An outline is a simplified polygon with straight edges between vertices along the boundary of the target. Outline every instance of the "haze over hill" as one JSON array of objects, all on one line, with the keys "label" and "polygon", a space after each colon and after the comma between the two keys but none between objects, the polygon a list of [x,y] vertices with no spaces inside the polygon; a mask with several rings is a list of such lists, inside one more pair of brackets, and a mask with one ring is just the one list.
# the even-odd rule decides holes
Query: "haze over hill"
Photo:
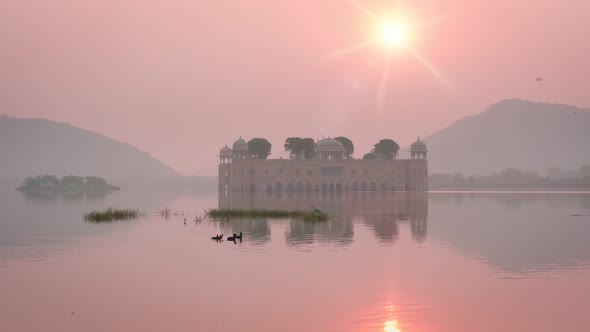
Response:
[{"label": "haze over hill", "polygon": [[538,103],[522,100],[504,100],[490,106],[485,112],[459,120],[447,128],[439,131],[424,140],[427,144],[429,151],[429,174],[462,172],[467,175],[487,175],[511,167],[527,170],[533,170],[545,175],[549,167],[559,167],[565,169],[577,169],[584,164],[590,164],[590,111],[573,106],[557,104]]},{"label": "haze over hill", "polygon": [[180,177],[178,173],[158,160],[130,145],[116,141],[98,133],[74,127],[68,124],[39,119],[22,119],[0,115],[0,178],[7,179],[21,179],[25,177],[40,174],[95,176],[99,176],[114,182],[127,181],[150,181],[170,180]]}]

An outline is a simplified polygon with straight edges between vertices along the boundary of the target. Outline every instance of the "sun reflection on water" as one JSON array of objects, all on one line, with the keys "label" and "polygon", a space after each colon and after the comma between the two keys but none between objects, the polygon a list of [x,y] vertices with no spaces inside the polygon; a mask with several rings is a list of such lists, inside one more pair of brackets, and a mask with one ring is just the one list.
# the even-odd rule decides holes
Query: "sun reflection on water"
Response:
[{"label": "sun reflection on water", "polygon": [[384,328],[382,329],[386,332],[401,332],[401,330],[399,328],[396,320],[389,320],[384,323]]},{"label": "sun reflection on water", "polygon": [[399,329],[398,323],[394,316],[394,310],[393,305],[387,305],[385,308],[391,317],[391,319],[385,322],[383,330],[386,332],[401,332],[400,327]]}]

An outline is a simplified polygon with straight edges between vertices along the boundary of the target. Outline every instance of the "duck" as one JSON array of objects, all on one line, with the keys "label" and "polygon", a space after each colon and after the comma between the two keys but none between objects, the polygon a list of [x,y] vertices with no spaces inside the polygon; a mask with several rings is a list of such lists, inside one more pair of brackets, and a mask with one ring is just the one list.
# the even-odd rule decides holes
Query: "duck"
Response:
[{"label": "duck", "polygon": [[222,240],[223,236],[223,234],[219,235],[217,235],[213,237],[210,238],[217,241],[218,241]]},{"label": "duck", "polygon": [[230,241],[235,241],[236,239],[236,233],[234,233],[233,236],[228,237],[227,240]]},{"label": "duck", "polygon": [[241,241],[242,239],[242,233],[241,231],[239,235],[236,235],[234,234],[235,239],[237,239]]}]

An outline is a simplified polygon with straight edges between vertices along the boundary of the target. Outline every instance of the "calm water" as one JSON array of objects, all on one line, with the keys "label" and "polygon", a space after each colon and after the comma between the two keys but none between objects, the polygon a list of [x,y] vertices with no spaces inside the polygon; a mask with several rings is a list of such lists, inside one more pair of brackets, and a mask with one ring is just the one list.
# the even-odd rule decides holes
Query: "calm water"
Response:
[{"label": "calm water", "polygon": [[[471,193],[302,195],[218,197],[214,183],[190,188],[134,188],[102,197],[26,197],[4,184],[0,190],[0,331],[393,331],[416,332],[449,331],[590,331],[590,316],[586,312],[590,304],[590,193]],[[226,222],[194,221],[195,216],[210,207],[309,208],[312,204],[330,213],[332,220],[325,223],[307,223],[296,220],[249,220]],[[86,210],[111,206],[142,209],[147,215],[141,220],[100,225],[84,223],[82,216]],[[244,233],[244,241],[216,243],[209,238],[217,233]],[[177,214],[165,219],[155,213],[166,206]]]}]

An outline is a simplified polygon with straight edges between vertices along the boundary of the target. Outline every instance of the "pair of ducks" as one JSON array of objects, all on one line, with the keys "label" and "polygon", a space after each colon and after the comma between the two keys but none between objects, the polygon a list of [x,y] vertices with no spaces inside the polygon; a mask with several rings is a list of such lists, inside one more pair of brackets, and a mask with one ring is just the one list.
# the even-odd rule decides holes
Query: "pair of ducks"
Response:
[{"label": "pair of ducks", "polygon": [[[239,240],[241,241],[243,237],[242,232],[240,232],[238,236],[235,232],[232,237],[231,236],[226,239],[229,241],[234,241]],[[213,237],[210,238],[217,241],[222,241],[223,239],[223,234],[219,235],[217,235]]]}]

